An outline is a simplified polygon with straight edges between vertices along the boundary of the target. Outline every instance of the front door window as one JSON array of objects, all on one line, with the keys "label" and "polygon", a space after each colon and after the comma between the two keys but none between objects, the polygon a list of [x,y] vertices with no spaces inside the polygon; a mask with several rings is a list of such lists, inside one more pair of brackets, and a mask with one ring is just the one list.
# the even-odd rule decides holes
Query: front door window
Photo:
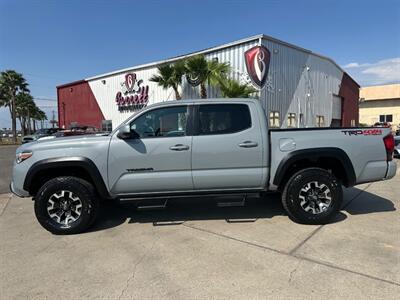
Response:
[{"label": "front door window", "polygon": [[130,123],[131,131],[135,132],[139,138],[150,138],[169,137],[186,136],[187,106],[175,106],[177,107],[172,107],[156,109],[148,112],[144,114],[135,120]]}]

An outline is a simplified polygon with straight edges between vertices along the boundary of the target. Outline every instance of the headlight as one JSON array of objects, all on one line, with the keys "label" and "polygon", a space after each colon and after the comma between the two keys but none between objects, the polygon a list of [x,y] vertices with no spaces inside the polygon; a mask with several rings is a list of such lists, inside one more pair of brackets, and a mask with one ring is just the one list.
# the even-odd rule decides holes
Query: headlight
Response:
[{"label": "headlight", "polygon": [[34,154],[31,152],[21,152],[16,155],[16,163],[18,164],[31,157]]}]

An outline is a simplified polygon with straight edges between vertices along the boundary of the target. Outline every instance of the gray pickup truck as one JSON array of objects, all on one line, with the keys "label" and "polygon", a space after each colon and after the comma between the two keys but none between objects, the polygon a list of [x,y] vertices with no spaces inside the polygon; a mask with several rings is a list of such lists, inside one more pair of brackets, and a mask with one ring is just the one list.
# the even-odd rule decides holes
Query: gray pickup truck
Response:
[{"label": "gray pickup truck", "polygon": [[298,223],[319,224],[328,222],[341,209],[342,197],[342,185],[348,187],[367,182],[378,181],[392,178],[396,172],[396,164],[392,159],[394,148],[394,139],[388,128],[338,128],[268,129],[266,114],[257,99],[212,99],[199,100],[170,101],[150,106],[135,114],[108,135],[60,138],[34,142],[23,145],[17,149],[12,181],[10,185],[12,192],[21,197],[33,196],[36,217],[44,228],[55,234],[66,234],[82,232],[94,222],[101,200],[139,200],[223,194],[263,194],[268,200],[268,190],[281,192],[283,205],[290,218]]}]

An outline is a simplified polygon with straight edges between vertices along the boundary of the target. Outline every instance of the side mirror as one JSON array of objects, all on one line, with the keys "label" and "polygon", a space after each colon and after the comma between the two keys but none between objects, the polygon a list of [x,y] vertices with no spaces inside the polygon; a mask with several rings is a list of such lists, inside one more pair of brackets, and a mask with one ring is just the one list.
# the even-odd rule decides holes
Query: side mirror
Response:
[{"label": "side mirror", "polygon": [[118,132],[117,137],[121,139],[127,139],[131,138],[131,132],[130,125],[126,125],[122,127],[121,127]]}]

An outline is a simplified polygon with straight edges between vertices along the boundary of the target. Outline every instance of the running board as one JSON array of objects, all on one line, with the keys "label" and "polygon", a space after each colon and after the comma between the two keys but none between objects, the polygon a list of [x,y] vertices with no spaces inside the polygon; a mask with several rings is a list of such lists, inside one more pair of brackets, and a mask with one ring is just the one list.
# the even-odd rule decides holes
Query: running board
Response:
[{"label": "running board", "polygon": [[149,201],[154,200],[160,199],[160,200],[168,198],[169,199],[195,198],[210,197],[228,197],[232,196],[232,197],[240,195],[247,195],[245,196],[252,194],[259,194],[259,192],[249,192],[245,194],[243,192],[241,193],[232,193],[227,192],[223,193],[210,193],[198,194],[168,195],[150,195],[145,197],[141,196],[128,197],[128,196],[119,197],[118,200],[120,203],[136,202],[144,200],[144,201],[149,200]]},{"label": "running board", "polygon": [[167,205],[168,201],[169,200],[165,200],[163,204],[157,205],[145,205],[137,206],[137,210],[158,210],[165,209]]},{"label": "running board", "polygon": [[241,201],[223,201],[217,202],[217,206],[220,207],[241,207],[245,206],[246,198],[247,200],[247,195],[244,195]]}]

